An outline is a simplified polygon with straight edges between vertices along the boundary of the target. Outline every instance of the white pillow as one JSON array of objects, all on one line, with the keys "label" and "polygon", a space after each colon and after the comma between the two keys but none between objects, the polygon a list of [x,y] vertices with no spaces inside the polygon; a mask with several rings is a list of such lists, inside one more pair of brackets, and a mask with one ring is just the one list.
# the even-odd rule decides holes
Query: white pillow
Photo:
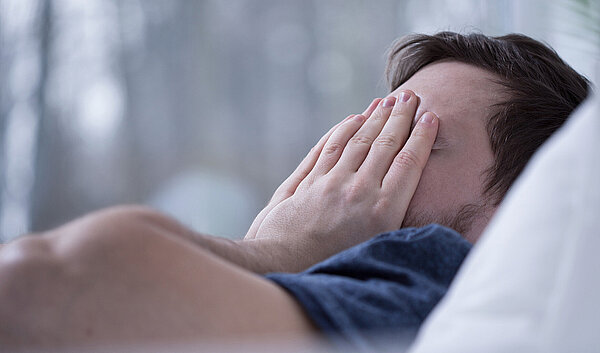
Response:
[{"label": "white pillow", "polygon": [[600,352],[600,96],[596,95],[579,108],[565,125],[539,151],[509,193],[479,242],[468,257],[445,298],[426,321],[410,351],[414,353],[437,352]]}]

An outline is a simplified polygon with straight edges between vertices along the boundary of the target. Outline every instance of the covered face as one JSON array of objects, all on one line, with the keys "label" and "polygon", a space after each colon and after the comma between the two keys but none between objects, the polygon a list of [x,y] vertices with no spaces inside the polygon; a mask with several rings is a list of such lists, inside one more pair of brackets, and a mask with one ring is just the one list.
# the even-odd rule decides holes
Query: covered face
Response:
[{"label": "covered face", "polygon": [[436,141],[404,220],[403,227],[420,226],[431,223],[439,223],[455,229],[471,242],[476,241],[495,210],[493,204],[484,193],[489,168],[492,166],[493,156],[486,127],[487,118],[492,114],[493,105],[501,100],[501,87],[493,81],[498,79],[494,74],[474,66],[457,62],[445,61],[430,64],[420,70],[390,95],[398,95],[401,90],[410,89],[421,99],[417,112],[416,119],[425,111],[431,111],[437,114],[440,122]]}]

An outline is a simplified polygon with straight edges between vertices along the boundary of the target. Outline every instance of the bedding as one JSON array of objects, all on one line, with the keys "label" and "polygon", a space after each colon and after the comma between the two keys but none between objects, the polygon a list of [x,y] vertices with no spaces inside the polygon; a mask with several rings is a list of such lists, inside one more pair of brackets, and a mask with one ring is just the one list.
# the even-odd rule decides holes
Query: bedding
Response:
[{"label": "bedding", "polygon": [[600,352],[600,254],[600,97],[596,95],[584,103],[569,120],[537,153],[509,193],[488,227],[460,270],[447,295],[424,324],[410,353],[442,352]]},{"label": "bedding", "polygon": [[380,344],[408,347],[423,321],[445,293],[472,245],[454,231],[439,225],[430,225],[422,228],[407,228],[382,234],[336,255],[299,274],[275,273],[265,276],[291,293],[319,329],[340,348],[364,351],[377,351]]}]

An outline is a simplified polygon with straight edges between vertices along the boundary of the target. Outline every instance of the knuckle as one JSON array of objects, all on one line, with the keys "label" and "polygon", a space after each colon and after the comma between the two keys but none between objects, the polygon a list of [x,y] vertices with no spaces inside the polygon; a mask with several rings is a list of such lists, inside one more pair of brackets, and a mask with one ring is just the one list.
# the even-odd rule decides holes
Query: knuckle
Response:
[{"label": "knuckle", "polygon": [[350,203],[354,203],[360,200],[364,197],[365,191],[365,187],[364,182],[359,181],[361,180],[356,180],[346,187],[345,192],[345,199]]},{"label": "knuckle", "polygon": [[355,145],[368,145],[370,146],[373,142],[373,138],[370,137],[365,135],[355,135],[350,139],[350,143],[351,143]]},{"label": "knuckle", "polygon": [[306,178],[301,181],[290,197],[294,195],[297,192],[301,193],[305,192],[314,184],[315,180],[314,176],[310,174],[306,177]]},{"label": "knuckle", "polygon": [[393,211],[396,207],[394,201],[397,201],[391,199],[387,197],[380,197],[372,209],[373,215],[374,220],[380,225],[391,223],[395,220],[393,220],[394,216]]},{"label": "knuckle", "polygon": [[319,181],[319,187],[324,191],[322,192],[326,195],[334,195],[339,194],[340,190],[340,182],[337,178],[333,177],[329,177],[327,178],[322,179],[324,180]]},{"label": "knuckle", "polygon": [[331,142],[327,144],[323,150],[323,154],[327,156],[340,154],[344,147],[344,145],[343,144],[335,142]]},{"label": "knuckle", "polygon": [[415,127],[412,133],[412,136],[417,138],[421,138],[429,136],[430,133],[427,129],[423,129],[420,125],[419,127],[420,124],[416,124],[419,125]]},{"label": "knuckle", "polygon": [[421,164],[420,158],[418,156],[414,151],[406,149],[399,152],[394,161],[395,165],[401,168],[418,168]]},{"label": "knuckle", "polygon": [[285,199],[286,199],[293,195],[295,189],[289,188],[284,188],[282,189],[277,189],[269,201],[266,207],[269,207],[280,202]]},{"label": "knuckle", "polygon": [[400,144],[398,138],[392,135],[387,134],[385,135],[381,135],[375,140],[375,144],[379,146],[386,147],[391,147],[395,148],[399,146]]},{"label": "knuckle", "polygon": [[391,111],[390,118],[404,118],[405,116],[404,111],[400,108],[398,108]]},{"label": "knuckle", "polygon": [[389,115],[385,113],[386,112],[380,110],[376,110],[372,115],[370,118],[370,120],[377,121],[385,120],[387,119]]}]

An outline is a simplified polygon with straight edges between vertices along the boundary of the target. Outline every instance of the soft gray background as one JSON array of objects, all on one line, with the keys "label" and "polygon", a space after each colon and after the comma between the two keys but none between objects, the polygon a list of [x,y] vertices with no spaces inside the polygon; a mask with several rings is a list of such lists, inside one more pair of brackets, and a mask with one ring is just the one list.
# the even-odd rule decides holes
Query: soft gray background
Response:
[{"label": "soft gray background", "polygon": [[312,145],[332,125],[352,112],[360,112],[375,97],[387,94],[383,75],[386,49],[395,38],[411,32],[460,31],[478,30],[494,35],[519,31],[550,43],[575,68],[592,78],[598,60],[598,0],[486,0],[379,0],[201,0],[0,0],[0,241],[6,241],[22,233],[47,229],[96,209],[120,203],[144,203],[168,212],[195,229],[222,236],[241,237],[278,184],[290,173]]}]

